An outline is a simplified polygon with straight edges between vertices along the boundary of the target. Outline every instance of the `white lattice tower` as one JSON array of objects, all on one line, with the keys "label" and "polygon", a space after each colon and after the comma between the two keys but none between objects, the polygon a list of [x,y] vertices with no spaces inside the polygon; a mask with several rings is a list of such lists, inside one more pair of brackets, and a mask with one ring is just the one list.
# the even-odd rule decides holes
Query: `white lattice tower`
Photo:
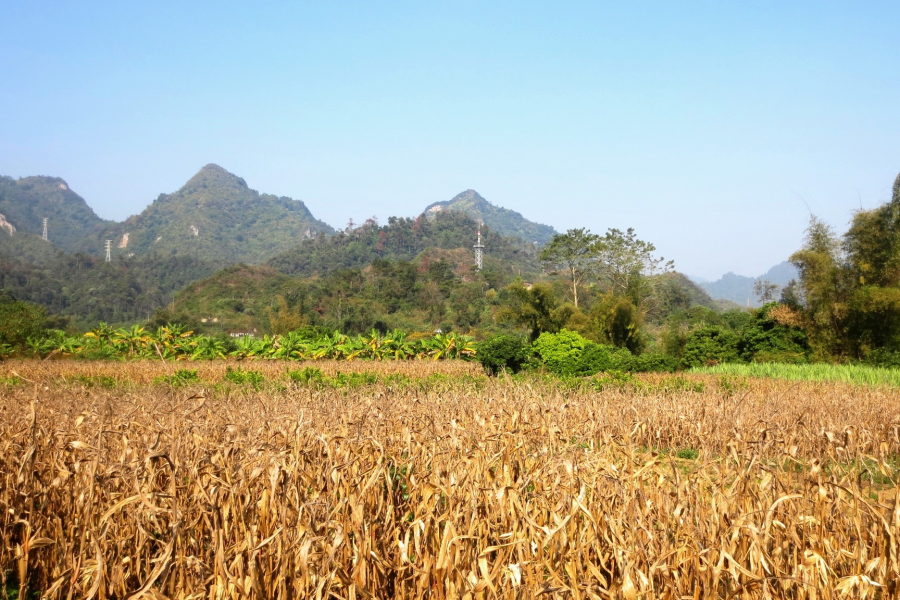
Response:
[{"label": "white lattice tower", "polygon": [[42,239],[45,241],[49,240],[48,239],[48,218],[43,218],[42,220],[43,226]]},{"label": "white lattice tower", "polygon": [[482,242],[480,228],[479,228],[477,236],[477,243],[473,246],[475,250],[476,266],[477,270],[482,270],[483,266],[483,252],[485,247]]},{"label": "white lattice tower", "polygon": [[112,240],[106,240],[105,243],[105,261],[107,262],[111,262],[111,248]]}]

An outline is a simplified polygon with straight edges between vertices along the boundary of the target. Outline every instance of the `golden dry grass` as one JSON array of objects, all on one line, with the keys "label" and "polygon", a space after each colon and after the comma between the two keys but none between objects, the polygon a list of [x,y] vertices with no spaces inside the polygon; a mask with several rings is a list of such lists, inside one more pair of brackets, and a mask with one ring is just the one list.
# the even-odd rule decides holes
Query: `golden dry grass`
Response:
[{"label": "golden dry grass", "polygon": [[[349,389],[303,387],[285,378],[282,363],[253,363],[269,380],[260,392],[246,386],[217,385],[226,369],[222,362],[197,365],[204,383],[181,389],[150,383],[171,368],[163,363],[23,362],[0,364],[0,377],[16,372],[26,382],[0,385],[0,562],[5,576],[53,598],[193,597],[198,598],[533,598],[770,598],[897,597],[900,572],[900,511],[894,491],[900,447],[900,408],[896,392],[835,384],[757,380],[742,383],[701,376],[705,391],[682,391],[663,376],[644,376],[642,388],[607,386],[602,392],[543,379],[465,378],[418,386],[371,385]],[[419,379],[437,372],[473,375],[471,364],[417,362],[332,364],[322,369],[397,369]],[[112,373],[123,383],[112,389],[81,384],[76,376],[93,377]]]}]

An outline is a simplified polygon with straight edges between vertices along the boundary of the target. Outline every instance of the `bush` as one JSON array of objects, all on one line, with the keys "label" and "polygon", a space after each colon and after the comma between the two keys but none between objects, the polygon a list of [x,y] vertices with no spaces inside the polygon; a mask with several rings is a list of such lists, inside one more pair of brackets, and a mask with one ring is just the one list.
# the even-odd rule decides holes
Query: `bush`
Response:
[{"label": "bush", "polygon": [[626,349],[589,342],[586,346],[568,374],[587,376],[601,372],[620,371],[632,371],[634,356]]},{"label": "bush", "polygon": [[864,361],[864,363],[872,366],[884,368],[896,369],[900,368],[900,352],[890,350],[883,348],[879,348],[870,352]]},{"label": "bush", "polygon": [[27,339],[31,337],[37,338],[42,334],[45,324],[46,312],[43,307],[27,302],[14,300],[8,295],[2,295],[0,299],[0,347],[9,347],[13,349],[20,349],[24,347]]},{"label": "bush", "polygon": [[672,356],[658,353],[645,353],[631,358],[631,362],[629,370],[633,372],[674,372],[678,366],[678,359]]},{"label": "bush", "polygon": [[623,372],[674,371],[677,365],[677,359],[659,354],[650,354],[635,356],[625,348],[598,344],[584,338],[575,332],[564,330],[556,334],[544,333],[535,341],[534,348],[548,370],[558,375],[579,376],[589,376],[601,372]]},{"label": "bush", "polygon": [[527,343],[520,337],[509,335],[497,335],[477,345],[476,356],[488,374],[495,375],[504,370],[514,373],[519,372],[531,359],[532,353]]},{"label": "bush", "polygon": [[[542,333],[533,344],[534,351],[538,354],[548,370],[556,374],[567,375],[584,374],[577,371],[583,370],[580,363],[585,350],[589,346],[598,346],[575,332],[564,329],[558,333]],[[595,360],[601,360],[600,356]]]},{"label": "bush", "polygon": [[198,374],[198,370],[184,369],[180,369],[170,376],[162,376],[154,379],[154,383],[159,384],[168,384],[174,387],[183,387],[192,384],[199,383],[201,380]]},{"label": "bush", "polygon": [[792,316],[792,311],[785,306],[770,302],[752,314],[753,319],[740,330],[741,338],[738,347],[741,358],[748,362],[774,362],[800,364],[808,362],[810,348],[806,334],[796,326],[785,323],[785,318]]},{"label": "bush", "polygon": [[260,371],[254,370],[244,370],[240,368],[233,368],[229,366],[226,370],[225,379],[239,385],[249,384],[258,391],[264,381],[264,377]]},{"label": "bush", "polygon": [[317,383],[324,380],[324,374],[320,369],[313,367],[307,367],[303,369],[291,371],[288,374],[291,379],[296,382],[307,385]]},{"label": "bush", "polygon": [[737,334],[721,327],[711,326],[696,330],[690,336],[685,346],[683,362],[688,367],[700,367],[729,362],[741,362],[738,352],[738,345],[740,340]]}]

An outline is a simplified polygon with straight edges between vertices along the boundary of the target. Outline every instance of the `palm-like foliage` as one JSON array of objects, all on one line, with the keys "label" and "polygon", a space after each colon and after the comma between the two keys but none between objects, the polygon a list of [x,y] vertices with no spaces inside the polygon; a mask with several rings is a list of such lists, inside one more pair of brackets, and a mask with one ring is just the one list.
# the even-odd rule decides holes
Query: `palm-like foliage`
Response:
[{"label": "palm-like foliage", "polygon": [[359,360],[459,359],[466,360],[474,358],[475,352],[472,337],[452,333],[438,334],[432,338],[410,341],[405,332],[396,330],[382,336],[373,330],[369,334],[350,337],[339,332],[313,339],[308,338],[297,332],[258,338],[242,337],[235,340],[231,351],[223,340],[196,334],[178,325],[168,324],[151,333],[137,325],[127,328],[114,329],[101,322],[98,327],[79,337],[70,338],[60,331],[52,331],[39,338],[28,338],[27,347],[32,354],[43,356],[50,354],[77,355],[94,358],[160,358],[164,360],[212,360],[218,358],[296,360]]}]

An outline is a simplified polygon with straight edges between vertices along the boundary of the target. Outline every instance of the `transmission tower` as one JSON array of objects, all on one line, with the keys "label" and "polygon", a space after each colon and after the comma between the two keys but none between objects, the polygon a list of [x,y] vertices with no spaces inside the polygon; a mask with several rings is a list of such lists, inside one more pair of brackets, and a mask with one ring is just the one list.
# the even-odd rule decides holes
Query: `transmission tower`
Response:
[{"label": "transmission tower", "polygon": [[111,248],[112,240],[106,240],[105,243],[105,250],[106,252],[105,257],[105,261],[107,262],[111,262]]},{"label": "transmission tower", "polygon": [[42,238],[45,241],[49,240],[48,239],[48,218],[44,218],[42,219],[43,225],[43,227]]},{"label": "transmission tower", "polygon": [[477,270],[482,270],[483,266],[483,251],[485,247],[482,242],[480,228],[479,228],[478,232],[477,243],[473,246],[475,250],[476,266]]}]

